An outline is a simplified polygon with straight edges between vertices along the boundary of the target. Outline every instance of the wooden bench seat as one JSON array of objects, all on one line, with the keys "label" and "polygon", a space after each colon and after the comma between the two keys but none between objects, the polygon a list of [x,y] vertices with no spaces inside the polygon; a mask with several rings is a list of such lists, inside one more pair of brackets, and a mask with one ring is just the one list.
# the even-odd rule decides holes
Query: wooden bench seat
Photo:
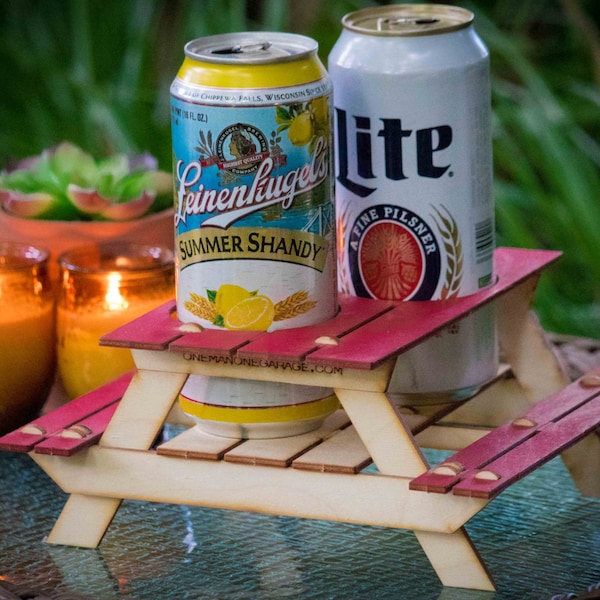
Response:
[{"label": "wooden bench seat", "polygon": [[600,424],[600,368],[585,375],[559,392],[539,402],[524,415],[500,426],[410,482],[410,490],[440,493],[452,493],[456,495],[490,499],[494,497],[513,483],[556,456],[598,428]]},{"label": "wooden bench seat", "polygon": [[221,437],[202,432],[199,428],[193,427],[157,446],[156,450],[159,455],[182,458],[208,460],[242,464],[285,468],[290,467],[308,470],[334,472],[357,473],[372,461],[368,452],[351,425],[345,411],[340,409],[325,419],[323,423],[318,429],[299,435],[281,438],[267,439],[243,439]]},{"label": "wooden bench seat", "polygon": [[[600,369],[587,374],[561,391],[539,402],[524,415],[496,428],[410,482],[410,490],[468,496],[489,499],[598,428],[600,423]],[[264,440],[250,440],[223,438],[203,433],[195,426],[156,447],[157,454],[172,457],[230,462],[325,472],[358,473],[373,461],[344,411],[339,409],[316,431],[288,438]],[[99,441],[133,376],[130,372],[0,438],[0,450],[69,456]],[[407,426],[416,434],[423,429],[420,417],[414,422],[406,415]]]},{"label": "wooden bench seat", "polygon": [[68,456],[93,444],[97,443],[113,415],[133,376],[134,371],[131,371],[97,389],[69,402],[14,431],[0,437],[0,450],[28,453],[32,451],[42,454],[52,454]]}]

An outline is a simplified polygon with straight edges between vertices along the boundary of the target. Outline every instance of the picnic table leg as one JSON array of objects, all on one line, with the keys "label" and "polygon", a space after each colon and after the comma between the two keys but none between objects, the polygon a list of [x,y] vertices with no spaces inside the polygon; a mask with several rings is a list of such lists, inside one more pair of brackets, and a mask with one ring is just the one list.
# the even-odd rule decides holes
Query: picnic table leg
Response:
[{"label": "picnic table leg", "polygon": [[100,441],[100,446],[144,450],[149,449],[160,431],[170,412],[179,392],[188,377],[188,373],[174,373],[139,369],[134,376],[124,396],[111,421],[108,425]]},{"label": "picnic table leg", "polygon": [[491,591],[495,591],[495,586],[488,571],[473,544],[464,527],[453,533],[448,534],[435,532],[415,531],[416,536],[436,573],[444,586]]},{"label": "picnic table leg", "polygon": [[497,315],[499,343],[505,358],[510,366],[528,401],[532,404],[563,389],[569,382],[544,335],[543,330],[530,311],[531,300],[539,278],[532,277],[509,292],[497,302]]},{"label": "picnic table leg", "polygon": [[[123,398],[128,397],[128,401],[120,404],[100,441],[100,446],[144,450],[149,449],[154,441],[159,430],[166,419],[177,396],[187,377],[187,374],[139,370],[134,376]],[[72,493],[47,539],[48,543],[87,547],[95,547],[99,544],[121,503],[121,498],[100,497],[77,494]],[[89,476],[94,477],[93,465],[89,464]],[[52,468],[47,472],[52,478]]]},{"label": "picnic table leg", "polygon": [[[568,377],[563,372],[549,344],[546,340],[542,328],[529,310],[529,298],[532,296],[537,278],[532,278],[508,293],[498,304],[498,327],[500,344],[517,380],[523,389],[528,401],[532,404],[561,390],[569,384]],[[600,497],[600,436],[591,434],[563,453],[561,457],[575,485],[583,496]]]},{"label": "picnic table leg", "polygon": [[[404,424],[401,415],[388,399],[384,392],[365,392],[335,388],[336,394],[380,472],[386,475],[409,477],[415,477],[428,470],[428,465],[410,430]],[[444,533],[415,531],[416,536],[435,571],[443,584],[450,587],[464,587],[483,590],[494,590],[495,586],[486,568],[474,547],[464,527],[453,533]]]},{"label": "picnic table leg", "polygon": [[72,494],[69,498],[46,541],[51,544],[58,544],[92,548],[97,547],[115,515],[122,501],[118,499]]},{"label": "picnic table leg", "polygon": [[600,498],[600,438],[598,432],[591,434],[561,454],[562,460],[569,472],[574,483],[582,495],[589,497]]},{"label": "picnic table leg", "polygon": [[368,392],[335,388],[335,393],[380,472],[388,474],[414,478],[428,469],[428,465],[418,445],[409,429],[405,426],[398,410],[388,399],[384,392]]}]

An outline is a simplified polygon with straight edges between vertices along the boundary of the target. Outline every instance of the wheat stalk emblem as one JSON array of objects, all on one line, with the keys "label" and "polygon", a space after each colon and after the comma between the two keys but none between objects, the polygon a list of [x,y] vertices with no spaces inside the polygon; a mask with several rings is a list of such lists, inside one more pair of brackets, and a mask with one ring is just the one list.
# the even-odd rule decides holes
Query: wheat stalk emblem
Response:
[{"label": "wheat stalk emblem", "polygon": [[305,313],[314,308],[317,304],[317,302],[308,300],[308,291],[299,291],[278,302],[274,306],[274,321],[280,321],[286,319],[295,317]]},{"label": "wheat stalk emblem", "polygon": [[351,294],[350,276],[344,260],[344,258],[346,247],[346,235],[350,227],[347,207],[345,210],[339,213],[339,217],[337,220],[337,254],[338,276],[338,287],[340,292],[348,294]]},{"label": "wheat stalk emblem", "polygon": [[[317,302],[309,299],[309,292],[302,290],[294,293],[273,305],[273,321],[280,321],[296,317],[306,313],[313,309],[317,306]],[[189,300],[184,302],[184,306],[191,314],[208,321],[220,327],[225,327],[225,314],[219,314],[217,306],[215,302],[216,296],[216,291],[207,290],[208,298],[196,293],[189,293]],[[250,297],[257,295],[257,291],[250,293]]]},{"label": "wheat stalk emblem", "polygon": [[204,159],[209,158],[216,155],[216,146],[213,140],[212,132],[210,131],[205,135],[204,131],[200,130],[199,135],[198,145],[194,148],[199,154],[199,158]]},{"label": "wheat stalk emblem", "polygon": [[445,282],[441,292],[441,299],[448,299],[458,296],[463,275],[464,258],[463,253],[462,241],[458,227],[456,222],[446,207],[442,206],[444,214],[434,206],[433,209],[437,215],[437,219],[433,217],[441,237],[446,254],[446,265]]},{"label": "wheat stalk emblem", "polygon": [[187,310],[199,318],[213,322],[217,316],[215,304],[211,302],[207,298],[195,293],[190,293],[190,300],[185,302],[184,305]]}]

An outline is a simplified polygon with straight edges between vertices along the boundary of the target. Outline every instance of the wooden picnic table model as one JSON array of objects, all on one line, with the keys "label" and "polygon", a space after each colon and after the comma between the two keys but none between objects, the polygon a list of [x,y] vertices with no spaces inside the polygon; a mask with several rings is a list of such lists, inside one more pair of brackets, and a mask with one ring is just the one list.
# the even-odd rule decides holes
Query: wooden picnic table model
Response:
[{"label": "wooden picnic table model", "polygon": [[[494,583],[463,526],[507,486],[560,453],[581,493],[600,497],[600,439],[593,433],[600,421],[600,373],[590,373],[570,385],[529,309],[540,273],[559,257],[559,252],[502,248],[495,251],[496,284],[476,294],[443,302],[388,302],[341,296],[339,314],[327,322],[298,329],[263,332],[197,331],[175,319],[173,301],[105,336],[102,344],[132,348],[136,370],[0,438],[0,449],[27,452],[70,497],[47,540],[51,543],[90,547],[98,546],[123,498],[233,509],[413,530],[443,585],[493,591]],[[176,399],[189,374],[333,387],[342,407],[316,431],[287,438],[263,440],[240,440],[208,435],[192,425],[159,446],[155,442],[166,421],[183,423]],[[397,356],[489,302],[495,303],[503,367],[487,388],[468,401],[445,406],[398,407],[385,394]],[[440,465],[429,467],[420,447],[443,448],[458,452]],[[376,468],[363,471],[372,462]]]}]

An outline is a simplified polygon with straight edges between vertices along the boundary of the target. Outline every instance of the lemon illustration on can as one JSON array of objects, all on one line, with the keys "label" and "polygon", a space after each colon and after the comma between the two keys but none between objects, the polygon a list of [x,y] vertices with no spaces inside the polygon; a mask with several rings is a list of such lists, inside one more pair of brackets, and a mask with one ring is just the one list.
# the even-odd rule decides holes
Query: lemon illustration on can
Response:
[{"label": "lemon illustration on can", "polygon": [[222,284],[217,291],[214,302],[217,313],[223,316],[227,314],[231,308],[240,302],[251,297],[253,293],[238,285],[234,284]]},{"label": "lemon illustration on can", "polygon": [[303,146],[309,143],[313,135],[313,125],[311,113],[308,111],[304,111],[293,118],[288,130],[288,137],[291,143],[296,146]]},{"label": "lemon illustration on can", "polygon": [[206,297],[196,293],[190,293],[189,298],[185,303],[185,308],[199,318],[207,320],[213,325],[230,330],[243,330],[266,331],[270,328],[274,321],[280,321],[293,318],[304,314],[316,308],[317,302],[310,299],[307,291],[300,290],[275,303],[267,295],[259,294],[258,290],[252,291],[236,284],[223,284],[216,290],[207,290]]},{"label": "lemon illustration on can", "polygon": [[267,296],[258,295],[251,296],[234,305],[226,314],[224,320],[225,327],[230,330],[245,330],[266,331],[271,325],[274,319],[274,306],[272,301]]}]

